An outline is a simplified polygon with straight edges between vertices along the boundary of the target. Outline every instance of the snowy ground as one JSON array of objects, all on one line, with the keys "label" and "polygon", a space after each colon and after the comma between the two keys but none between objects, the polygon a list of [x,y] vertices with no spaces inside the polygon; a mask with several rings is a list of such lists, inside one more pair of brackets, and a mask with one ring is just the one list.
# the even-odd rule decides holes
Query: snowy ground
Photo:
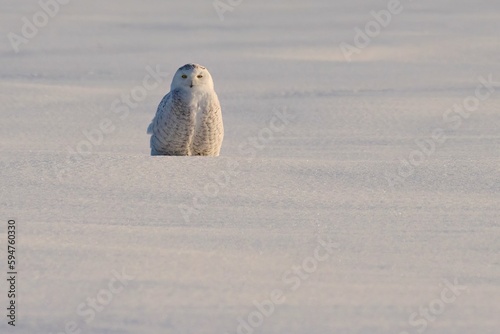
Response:
[{"label": "snowy ground", "polygon": [[[354,44],[355,30],[374,19],[369,12],[387,9],[387,1],[279,1],[244,1],[220,19],[210,0],[172,3],[158,0],[70,1],[15,54],[8,40],[8,32],[21,33],[24,15],[30,20],[40,9],[37,0],[2,1],[0,23],[4,37],[0,45],[0,140],[2,184],[0,192],[2,272],[6,272],[7,219],[17,219],[18,288],[16,329],[6,324],[7,283],[0,279],[1,333],[207,333],[285,333],[289,334],[364,333],[495,334],[500,332],[500,86],[478,89],[485,100],[473,105],[481,77],[500,82],[500,6],[497,1],[402,1],[402,11],[348,62],[338,47],[342,42]],[[226,134],[220,158],[150,157],[146,128],[177,67],[189,62],[205,64],[212,73],[223,108]],[[144,78],[159,65],[161,74],[155,88],[128,106],[120,100],[141,92]],[[450,109],[465,102],[472,111]]]}]

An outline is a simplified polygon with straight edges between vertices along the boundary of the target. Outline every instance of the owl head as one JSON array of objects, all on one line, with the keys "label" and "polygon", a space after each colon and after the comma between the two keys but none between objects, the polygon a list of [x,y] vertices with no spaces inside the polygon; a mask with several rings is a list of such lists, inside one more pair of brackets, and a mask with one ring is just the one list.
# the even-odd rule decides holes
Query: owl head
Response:
[{"label": "owl head", "polygon": [[208,89],[213,90],[214,86],[212,78],[209,72],[205,67],[198,64],[186,64],[178,69],[173,79],[171,86],[171,90],[182,88],[183,89],[191,90]]}]

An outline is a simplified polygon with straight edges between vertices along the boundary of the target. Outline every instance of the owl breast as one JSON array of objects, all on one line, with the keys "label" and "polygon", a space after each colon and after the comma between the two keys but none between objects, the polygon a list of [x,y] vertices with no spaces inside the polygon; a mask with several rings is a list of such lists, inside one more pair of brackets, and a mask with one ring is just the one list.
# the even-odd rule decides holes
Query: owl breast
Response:
[{"label": "owl breast", "polygon": [[193,114],[194,128],[192,140],[190,146],[191,155],[214,156],[218,156],[219,154],[223,133],[223,128],[221,112],[219,102],[216,95],[214,94],[198,100],[197,99],[193,107]]},{"label": "owl breast", "polygon": [[176,119],[176,126],[175,133],[180,134],[173,143],[175,147],[174,150],[181,155],[191,155],[216,156],[219,154],[223,133],[222,119],[221,112],[218,100],[216,94],[205,94],[201,93],[185,94],[173,94],[173,113]]}]

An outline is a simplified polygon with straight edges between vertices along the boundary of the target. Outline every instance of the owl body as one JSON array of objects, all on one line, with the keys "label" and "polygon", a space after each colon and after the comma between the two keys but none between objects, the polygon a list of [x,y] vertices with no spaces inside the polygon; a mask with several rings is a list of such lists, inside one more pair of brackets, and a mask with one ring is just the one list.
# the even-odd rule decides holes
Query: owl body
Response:
[{"label": "owl body", "polygon": [[208,156],[218,156],[221,148],[224,133],[220,103],[215,92],[211,75],[205,67],[195,64],[187,64],[177,71],[172,82],[171,90],[161,101],[156,114],[148,128],[148,132],[151,136],[151,155]]}]

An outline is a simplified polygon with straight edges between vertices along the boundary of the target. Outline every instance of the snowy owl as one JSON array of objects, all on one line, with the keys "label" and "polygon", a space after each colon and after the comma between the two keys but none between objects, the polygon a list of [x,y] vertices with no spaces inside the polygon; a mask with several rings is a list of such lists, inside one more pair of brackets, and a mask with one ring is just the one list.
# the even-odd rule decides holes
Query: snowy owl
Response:
[{"label": "snowy owl", "polygon": [[156,114],[146,132],[151,135],[150,145],[151,149],[151,155],[202,156],[218,156],[220,151],[223,138],[223,124],[220,104],[214,89],[214,83],[208,70],[203,66],[196,64],[186,64],[177,70],[172,81],[170,92],[163,98],[158,107]]}]

